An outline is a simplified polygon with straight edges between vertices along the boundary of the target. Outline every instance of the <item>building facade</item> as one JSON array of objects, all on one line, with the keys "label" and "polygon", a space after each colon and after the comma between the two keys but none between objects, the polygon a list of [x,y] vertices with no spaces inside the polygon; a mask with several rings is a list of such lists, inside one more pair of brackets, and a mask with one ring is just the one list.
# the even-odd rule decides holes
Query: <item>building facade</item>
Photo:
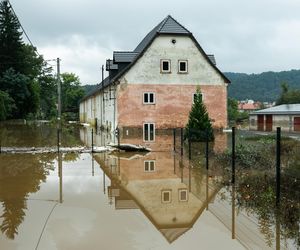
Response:
[{"label": "building facade", "polygon": [[276,127],[281,127],[282,131],[289,132],[300,132],[300,104],[284,104],[286,105],[281,105],[257,111],[250,114],[250,130],[267,131],[276,131]]},{"label": "building facade", "polygon": [[203,101],[206,107],[214,128],[223,128],[227,126],[227,86],[230,81],[224,76],[216,66],[214,56],[205,53],[190,31],[189,31],[170,16],[168,16],[153,29],[147,35],[133,51],[113,52],[113,60],[107,60],[106,67],[110,75],[99,84],[98,88],[83,99],[80,104],[80,121],[94,125],[113,132],[117,127],[124,138],[133,134],[147,142],[156,141],[156,131],[163,129],[185,127],[187,123],[196,90],[200,87]]}]

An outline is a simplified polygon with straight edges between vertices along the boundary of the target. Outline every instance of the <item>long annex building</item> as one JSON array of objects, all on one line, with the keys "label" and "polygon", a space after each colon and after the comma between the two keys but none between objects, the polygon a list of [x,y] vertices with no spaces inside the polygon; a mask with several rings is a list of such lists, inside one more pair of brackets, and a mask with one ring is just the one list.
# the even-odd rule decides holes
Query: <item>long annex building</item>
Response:
[{"label": "long annex building", "polygon": [[95,90],[83,98],[80,104],[80,122],[87,123],[112,131],[118,128],[121,134],[126,137],[134,133],[145,142],[155,142],[156,131],[160,129],[185,127],[187,122],[197,87],[201,88],[202,99],[206,107],[214,128],[223,128],[227,126],[227,86],[230,82],[216,66],[214,55],[207,55],[194,37],[193,34],[171,17],[167,16],[164,20],[159,23],[154,29],[149,32],[133,51],[113,51],[113,59],[106,62],[106,69],[109,73],[108,77],[103,80]]}]

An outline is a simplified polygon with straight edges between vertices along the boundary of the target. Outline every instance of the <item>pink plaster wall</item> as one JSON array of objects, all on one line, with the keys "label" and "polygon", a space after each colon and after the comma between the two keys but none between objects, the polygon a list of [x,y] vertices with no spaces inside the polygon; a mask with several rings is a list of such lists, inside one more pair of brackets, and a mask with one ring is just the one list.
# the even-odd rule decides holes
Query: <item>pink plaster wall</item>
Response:
[{"label": "pink plaster wall", "polygon": [[[143,123],[148,122],[154,122],[157,130],[157,128],[165,128],[184,127],[188,121],[189,112],[191,110],[193,95],[196,91],[196,85],[167,85],[145,84],[130,84],[122,85],[122,83],[118,91],[117,103],[118,117],[118,127],[142,127]],[[214,121],[212,125],[216,128],[227,127],[227,88],[223,86],[204,85],[200,87],[204,97],[204,101],[210,117]],[[154,92],[156,96],[156,104],[152,105],[147,105],[143,104],[143,92]]]}]

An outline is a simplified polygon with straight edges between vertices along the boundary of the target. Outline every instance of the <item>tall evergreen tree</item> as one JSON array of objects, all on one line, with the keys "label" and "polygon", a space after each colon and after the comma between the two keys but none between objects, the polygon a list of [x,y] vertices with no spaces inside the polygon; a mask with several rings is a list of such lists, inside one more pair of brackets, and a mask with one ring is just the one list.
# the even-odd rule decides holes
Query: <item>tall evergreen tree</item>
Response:
[{"label": "tall evergreen tree", "polygon": [[190,138],[193,141],[204,141],[208,138],[211,142],[214,138],[213,129],[205,106],[202,100],[202,95],[200,89],[198,87],[195,95],[194,98],[194,103],[192,107],[191,111],[189,115],[189,119],[188,123],[186,127],[186,136]]},{"label": "tall evergreen tree", "polygon": [[8,1],[4,0],[0,2],[0,77],[7,69],[12,68],[18,72],[22,73],[22,64],[24,57],[23,48],[24,44],[22,40],[22,33],[20,30],[20,25],[18,20],[12,11]]},{"label": "tall evergreen tree", "polygon": [[34,114],[38,111],[40,103],[39,96],[40,98],[40,85],[38,81],[38,78],[41,74],[44,61],[41,56],[37,55],[36,50],[33,46],[26,44],[22,41],[22,33],[20,30],[21,26],[11,7],[10,3],[6,0],[2,0],[0,4],[0,91],[3,91],[7,93],[13,101],[16,109],[10,109],[14,113],[10,114],[6,114],[6,117],[15,118],[24,118],[30,113]]}]

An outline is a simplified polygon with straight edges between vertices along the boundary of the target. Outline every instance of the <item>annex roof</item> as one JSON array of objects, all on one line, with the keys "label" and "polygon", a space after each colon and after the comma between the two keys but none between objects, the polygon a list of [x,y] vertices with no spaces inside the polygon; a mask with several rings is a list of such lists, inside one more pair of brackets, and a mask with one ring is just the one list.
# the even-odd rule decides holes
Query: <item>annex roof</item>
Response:
[{"label": "annex roof", "polygon": [[291,115],[295,114],[300,115],[300,104],[284,104],[282,105],[276,106],[269,108],[253,112],[250,114],[272,114],[277,115],[275,114],[282,115]]},{"label": "annex roof", "polygon": [[113,58],[114,62],[118,63],[119,61],[119,63],[126,62],[132,62],[134,59],[138,54],[138,52],[128,51],[114,51],[113,54]]}]

